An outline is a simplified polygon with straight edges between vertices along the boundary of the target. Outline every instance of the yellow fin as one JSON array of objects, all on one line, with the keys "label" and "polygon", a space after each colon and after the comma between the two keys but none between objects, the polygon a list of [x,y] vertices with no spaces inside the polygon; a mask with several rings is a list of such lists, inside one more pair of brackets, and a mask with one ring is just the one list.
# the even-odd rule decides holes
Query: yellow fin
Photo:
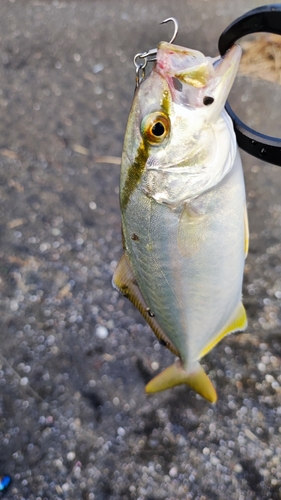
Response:
[{"label": "yellow fin", "polygon": [[249,243],[249,232],[248,217],[246,204],[245,202],[244,213],[244,246],[245,260],[247,256],[248,255]]},{"label": "yellow fin", "polygon": [[196,211],[192,209],[189,205],[185,204],[179,220],[178,237],[177,239],[179,251],[183,257],[189,258],[196,254],[204,242],[204,237],[205,219],[204,214],[197,213]]},{"label": "yellow fin", "polygon": [[192,372],[185,371],[182,366],[180,360],[171,365],[155,377],[147,384],[145,389],[146,393],[153,393],[165,390],[181,384],[186,384],[206,399],[212,403],[217,402],[217,396],[216,391],[211,381],[199,363],[196,366]]},{"label": "yellow fin", "polygon": [[176,355],[179,356],[179,352],[171,342],[158,324],[156,319],[153,315],[146,303],[142,295],[137,283],[132,269],[127,255],[124,253],[120,260],[114,273],[112,282],[113,286],[132,302],[133,305],[138,309],[149,325],[158,339],[164,342],[166,346]]},{"label": "yellow fin", "polygon": [[237,311],[235,313],[232,317],[230,321],[218,334],[203,350],[200,355],[200,358],[205,356],[209,352],[210,352],[217,343],[219,343],[222,338],[231,333],[245,330],[247,326],[247,318],[245,309],[241,301],[238,307]]}]

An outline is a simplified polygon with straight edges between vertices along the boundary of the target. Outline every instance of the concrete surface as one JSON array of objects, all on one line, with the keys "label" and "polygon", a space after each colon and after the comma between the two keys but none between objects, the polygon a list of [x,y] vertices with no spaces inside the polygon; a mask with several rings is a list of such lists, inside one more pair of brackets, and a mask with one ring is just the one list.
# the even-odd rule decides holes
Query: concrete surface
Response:
[{"label": "concrete surface", "polygon": [[[111,288],[112,273],[121,254],[120,218],[118,196],[119,166],[95,162],[95,158],[106,155],[120,156],[126,122],[134,90],[133,56],[156,45],[162,39],[169,39],[171,27],[157,24],[170,15],[178,18],[180,25],[178,43],[216,55],[218,36],[231,21],[251,8],[270,2],[213,0],[203,1],[101,1],[0,0],[0,162],[1,232],[0,427],[0,474],[10,474],[14,481],[4,497],[8,500],[78,499],[85,500],[188,500],[241,500],[281,498],[281,309],[281,170],[244,155],[251,237],[250,252],[245,271],[244,300],[249,318],[248,333],[228,337],[205,358],[204,363],[218,390],[219,400],[214,407],[183,386],[153,397],[145,397],[144,384],[157,370],[168,365],[174,357],[159,344],[136,310]],[[252,94],[249,80],[242,76],[237,80],[233,97],[238,110],[258,126],[279,130],[279,92],[272,84],[258,84]]]}]

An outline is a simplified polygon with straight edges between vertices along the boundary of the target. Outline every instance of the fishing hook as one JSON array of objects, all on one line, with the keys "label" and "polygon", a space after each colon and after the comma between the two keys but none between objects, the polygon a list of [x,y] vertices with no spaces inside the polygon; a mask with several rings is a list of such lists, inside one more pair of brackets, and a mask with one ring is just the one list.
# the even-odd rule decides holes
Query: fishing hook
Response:
[{"label": "fishing hook", "polygon": [[[145,69],[148,63],[151,62],[156,61],[157,47],[146,52],[136,54],[134,58],[134,63],[136,70],[136,89],[143,80],[145,76]],[[178,33],[178,22],[173,16],[162,21],[160,24],[165,24],[171,21],[174,23],[174,30],[173,35],[171,39],[168,43],[172,44],[174,41]],[[140,64],[136,63],[138,58],[143,60]]]},{"label": "fishing hook", "polygon": [[179,28],[177,20],[173,17],[171,17],[164,20],[160,23],[160,25],[165,24],[171,21],[174,23],[174,31],[173,35],[171,39],[168,43],[172,44],[174,41],[178,33],[178,28]]}]

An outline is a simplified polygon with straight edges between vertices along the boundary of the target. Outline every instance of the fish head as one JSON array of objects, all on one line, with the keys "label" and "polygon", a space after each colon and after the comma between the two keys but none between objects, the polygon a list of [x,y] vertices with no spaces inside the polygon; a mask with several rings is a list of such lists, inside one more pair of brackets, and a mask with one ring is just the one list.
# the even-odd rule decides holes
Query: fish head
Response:
[{"label": "fish head", "polygon": [[197,196],[201,193],[218,183],[231,168],[236,154],[236,142],[231,121],[224,111],[224,106],[237,72],[242,50],[236,45],[231,48],[223,58],[206,57],[200,52],[164,42],[158,45],[156,64],[149,76],[142,82],[136,92],[129,118],[123,153],[123,188],[130,175],[134,176],[133,184],[139,186],[147,196],[151,197],[159,203],[164,203],[176,206],[183,201]]}]

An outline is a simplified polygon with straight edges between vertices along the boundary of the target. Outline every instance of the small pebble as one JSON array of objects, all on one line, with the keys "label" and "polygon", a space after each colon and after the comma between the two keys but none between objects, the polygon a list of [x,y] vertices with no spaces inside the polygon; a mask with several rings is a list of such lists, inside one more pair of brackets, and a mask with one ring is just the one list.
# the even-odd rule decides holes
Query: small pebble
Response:
[{"label": "small pebble", "polygon": [[13,311],[17,311],[19,308],[18,302],[15,300],[11,300],[10,303],[10,309]]},{"label": "small pebble", "polygon": [[171,468],[169,472],[169,476],[173,478],[177,477],[178,473],[178,471],[177,466],[176,468],[175,466]]},{"label": "small pebble", "polygon": [[100,72],[104,69],[104,65],[102,63],[98,63],[94,65],[92,69],[93,73],[96,74]]},{"label": "small pebble", "polygon": [[241,473],[243,469],[240,463],[237,463],[234,467],[234,472],[239,473]]},{"label": "small pebble", "polygon": [[23,377],[22,379],[21,377],[20,384],[21,386],[25,386],[28,385],[29,381],[28,377]]},{"label": "small pebble", "polygon": [[96,330],[96,334],[98,338],[102,339],[106,339],[107,338],[109,333],[106,327],[105,327],[101,325],[97,326]]}]

